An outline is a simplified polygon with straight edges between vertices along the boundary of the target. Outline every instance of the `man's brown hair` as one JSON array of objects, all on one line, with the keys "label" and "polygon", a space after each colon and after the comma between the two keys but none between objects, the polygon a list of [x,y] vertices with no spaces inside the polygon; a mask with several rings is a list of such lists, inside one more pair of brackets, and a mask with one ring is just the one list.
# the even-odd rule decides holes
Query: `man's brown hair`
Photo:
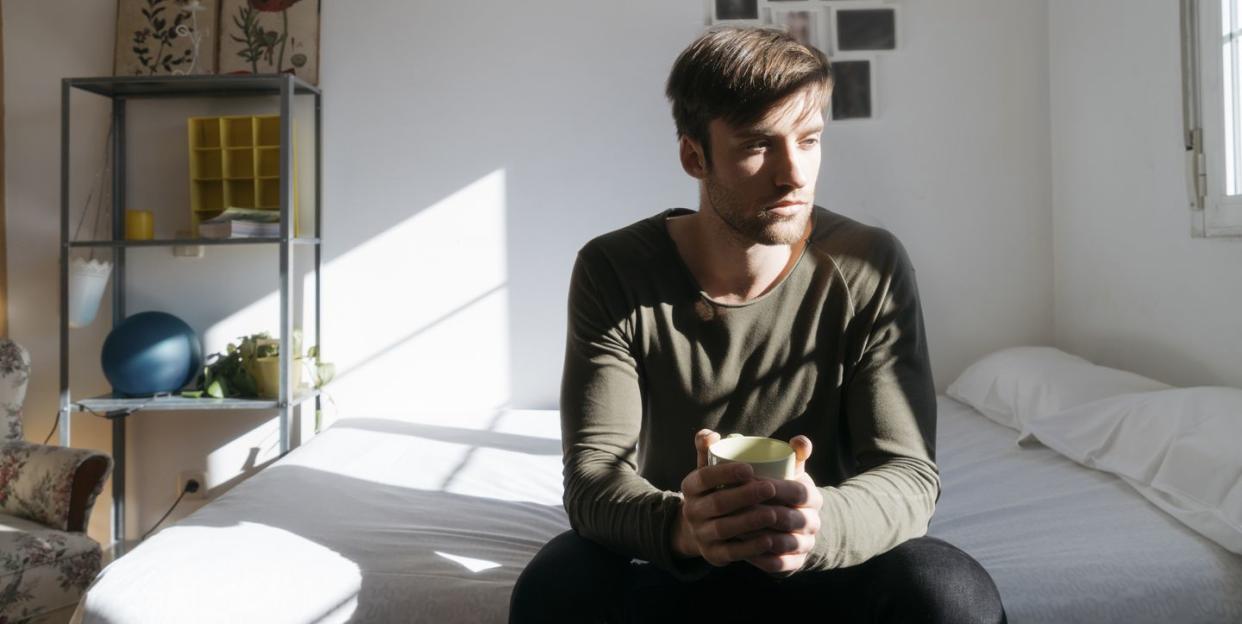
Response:
[{"label": "man's brown hair", "polygon": [[774,104],[803,88],[812,87],[819,109],[825,107],[831,94],[832,78],[830,64],[822,52],[799,42],[784,32],[769,28],[743,28],[729,27],[709,31],[690,44],[675,61],[666,85],[666,94],[671,102],[678,136],[693,139],[703,147],[708,166],[710,166],[709,121],[718,118],[733,126],[752,124],[762,118]]}]

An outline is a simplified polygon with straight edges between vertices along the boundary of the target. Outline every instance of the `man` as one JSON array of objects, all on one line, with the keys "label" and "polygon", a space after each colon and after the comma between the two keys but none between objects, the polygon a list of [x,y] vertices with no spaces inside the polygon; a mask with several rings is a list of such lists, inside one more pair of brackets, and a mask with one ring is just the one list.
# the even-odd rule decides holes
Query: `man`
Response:
[{"label": "man", "polygon": [[[726,28],[700,36],[676,61],[666,85],[678,132],[681,165],[700,185],[700,210],[672,209],[593,240],[580,251],[571,279],[568,338],[561,399],[566,508],[574,529],[550,541],[531,562],[514,588],[512,621],[773,621],[806,614],[823,621],[1002,622],[1005,616],[994,583],[975,560],[940,540],[924,536],[940,490],[934,455],[935,397],[914,271],[901,244],[890,234],[811,205],[821,157],[819,141],[832,85],[825,56],[777,30]],[[789,439],[797,456],[798,476],[790,480],[757,479],[746,464],[706,465],[707,449],[724,432]]]}]

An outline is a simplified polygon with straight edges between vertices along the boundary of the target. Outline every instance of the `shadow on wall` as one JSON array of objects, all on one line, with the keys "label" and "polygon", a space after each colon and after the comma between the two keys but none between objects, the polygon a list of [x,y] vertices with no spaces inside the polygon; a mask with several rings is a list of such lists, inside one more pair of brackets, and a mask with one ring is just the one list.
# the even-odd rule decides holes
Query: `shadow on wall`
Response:
[{"label": "shadow on wall", "polygon": [[[1118,331],[1117,327],[1109,325],[1078,328],[1079,336],[1070,336],[1064,343],[1073,346],[1069,351],[1087,359],[1098,365],[1131,371],[1176,386],[1233,385],[1233,381],[1225,376],[1220,369],[1191,355],[1195,350],[1184,344],[1161,340],[1161,335],[1151,333]],[[1168,371],[1176,371],[1175,376],[1169,376]]]},{"label": "shadow on wall", "polygon": [[488,173],[326,262],[324,270],[325,295],[324,316],[331,333],[325,337],[325,353],[342,372],[329,391],[349,416],[366,416],[410,410],[480,408],[489,409],[510,397],[508,272],[506,252],[506,173],[501,169]]}]

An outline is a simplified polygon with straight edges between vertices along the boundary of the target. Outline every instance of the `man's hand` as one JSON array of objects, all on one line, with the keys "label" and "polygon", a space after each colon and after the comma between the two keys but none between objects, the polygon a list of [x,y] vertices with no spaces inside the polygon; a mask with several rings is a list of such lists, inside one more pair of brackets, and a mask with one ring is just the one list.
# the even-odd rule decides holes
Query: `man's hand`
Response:
[{"label": "man's hand", "polygon": [[800,434],[789,441],[796,454],[796,475],[794,479],[770,481],[776,488],[775,496],[761,507],[773,510],[776,519],[769,529],[762,532],[772,540],[772,547],[762,554],[746,559],[750,563],[770,574],[789,575],[801,569],[815,542],[815,536],[820,528],[820,512],[823,502],[822,496],[815,483],[805,471],[805,463],[811,454],[812,446],[810,440]]},{"label": "man's hand", "polygon": [[[723,566],[735,561],[785,556],[771,554],[775,549],[786,550],[787,534],[780,531],[779,516],[783,507],[759,504],[779,495],[781,485],[776,481],[755,479],[751,466],[740,463],[707,466],[708,447],[721,438],[717,433],[705,429],[696,433],[697,467],[682,482],[683,503],[673,531],[672,544],[678,555],[685,557],[700,556],[714,566]],[[762,531],[775,527],[777,531]]]}]

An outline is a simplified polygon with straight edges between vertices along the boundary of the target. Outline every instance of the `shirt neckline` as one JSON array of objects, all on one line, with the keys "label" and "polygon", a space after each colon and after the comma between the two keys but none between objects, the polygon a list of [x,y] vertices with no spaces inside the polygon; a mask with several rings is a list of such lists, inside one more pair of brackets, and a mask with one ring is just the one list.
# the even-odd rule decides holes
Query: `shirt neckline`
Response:
[{"label": "shirt neckline", "polygon": [[696,211],[680,207],[666,209],[656,216],[656,222],[668,251],[674,259],[684,277],[698,294],[700,299],[713,305],[725,308],[744,308],[758,304],[770,298],[783,289],[785,285],[800,268],[815,235],[816,228],[819,226],[818,209],[812,205],[812,231],[792,268],[777,284],[758,297],[742,303],[726,303],[711,298],[703,289],[681,255],[668,227],[668,217],[692,214]]}]

